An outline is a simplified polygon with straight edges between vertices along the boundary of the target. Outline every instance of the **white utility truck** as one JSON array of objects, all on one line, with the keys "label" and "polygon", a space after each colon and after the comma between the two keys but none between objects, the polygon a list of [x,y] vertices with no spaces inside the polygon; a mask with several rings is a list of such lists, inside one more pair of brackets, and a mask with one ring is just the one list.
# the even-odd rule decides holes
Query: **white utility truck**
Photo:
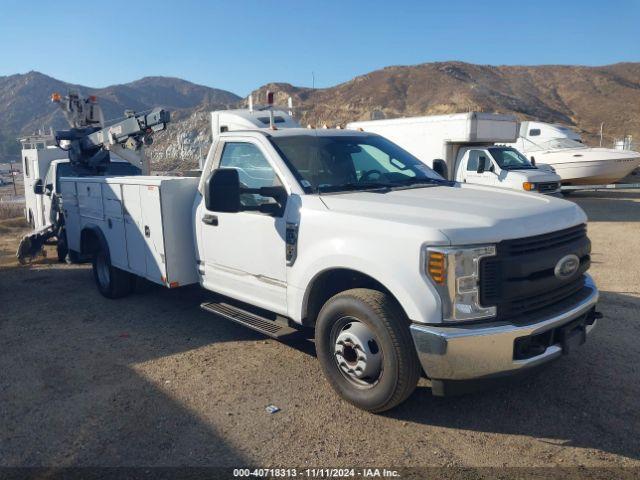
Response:
[{"label": "white utility truck", "polygon": [[25,217],[30,226],[35,229],[44,227],[52,222],[48,221],[46,199],[34,192],[34,188],[38,182],[42,185],[42,180],[48,172],[49,167],[54,160],[67,160],[67,154],[56,145],[53,134],[36,134],[20,138],[22,148],[21,150],[25,200]]},{"label": "white utility truck", "polygon": [[515,116],[489,113],[471,112],[470,113],[352,122],[346,126],[350,129],[358,129],[383,135],[429,165],[443,177],[463,183],[470,183],[556,195],[560,193],[560,177],[548,166],[535,166],[515,148],[497,145],[497,143],[507,143],[515,141],[518,136],[518,122]]},{"label": "white utility truck", "polygon": [[254,109],[212,113],[213,142],[199,178],[152,177],[70,178],[61,181],[69,248],[91,261],[98,290],[109,299],[127,295],[138,276],[172,289],[196,282],[213,294],[203,309],[279,339],[296,333],[301,326],[314,328],[316,353],[329,383],[342,397],[361,408],[378,413],[393,407],[409,397],[423,373],[437,396],[460,392],[494,379],[525,372],[568,353],[583,343],[600,316],[596,309],[598,291],[587,271],[591,261],[585,214],[577,205],[557,198],[446,181],[412,155],[380,135],[350,130],[297,128],[285,111]]},{"label": "white utility truck", "polygon": [[141,154],[143,146],[151,143],[153,134],[164,129],[170,120],[168,112],[157,108],[146,114],[137,115],[132,111],[126,111],[124,119],[105,127],[102,111],[95,96],[84,98],[74,91],[64,97],[57,93],[52,94],[52,101],[60,106],[72,129],[44,135],[40,134],[21,139],[22,149],[26,207],[25,215],[34,230],[23,237],[18,248],[17,256],[21,264],[35,257],[45,244],[56,241],[59,261],[66,260],[67,254],[64,217],[61,212],[58,192],[60,188],[59,180],[61,176],[74,177],[121,175],[136,175],[149,172],[149,161]]},{"label": "white utility truck", "polygon": [[[85,176],[73,167],[69,160],[51,160],[44,179],[38,179],[34,182],[30,197],[34,199],[34,203],[42,209],[38,212],[37,221],[35,226],[36,230],[49,228],[56,223],[59,212],[56,205],[60,196],[60,177],[66,177]],[[133,176],[142,174],[139,168],[127,162],[112,156],[111,161],[107,167],[101,172],[103,176]],[[64,234],[58,234],[56,241],[58,261],[65,261],[68,253]]]}]

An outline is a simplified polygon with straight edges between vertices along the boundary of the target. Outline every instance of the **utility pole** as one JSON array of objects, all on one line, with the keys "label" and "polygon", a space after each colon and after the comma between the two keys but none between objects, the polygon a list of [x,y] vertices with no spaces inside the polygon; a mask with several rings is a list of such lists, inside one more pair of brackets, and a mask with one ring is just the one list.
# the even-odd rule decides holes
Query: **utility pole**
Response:
[{"label": "utility pole", "polygon": [[14,194],[14,196],[17,196],[16,181],[16,176],[14,175],[13,164],[13,160],[10,160],[9,164],[10,166],[11,179],[13,184]]},{"label": "utility pole", "polygon": [[598,146],[602,147],[603,139],[603,131],[604,121],[600,126],[600,145]]}]

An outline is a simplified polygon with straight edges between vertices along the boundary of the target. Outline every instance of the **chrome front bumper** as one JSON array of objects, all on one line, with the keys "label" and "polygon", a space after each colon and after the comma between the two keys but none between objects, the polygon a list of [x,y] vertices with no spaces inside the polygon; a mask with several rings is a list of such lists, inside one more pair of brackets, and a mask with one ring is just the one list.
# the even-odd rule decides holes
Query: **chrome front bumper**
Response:
[{"label": "chrome front bumper", "polygon": [[[544,364],[562,355],[562,345],[553,343],[541,354],[524,359],[514,359],[514,345],[516,339],[543,333],[547,331],[570,323],[591,311],[598,301],[599,293],[592,279],[587,275],[585,286],[591,289],[591,293],[577,305],[552,317],[530,324],[520,326],[503,322],[454,326],[443,326],[412,324],[410,328],[420,361],[428,377],[434,380],[451,380],[455,381],[472,380],[499,375],[509,375]],[[595,328],[595,321],[586,327],[586,336]]]}]

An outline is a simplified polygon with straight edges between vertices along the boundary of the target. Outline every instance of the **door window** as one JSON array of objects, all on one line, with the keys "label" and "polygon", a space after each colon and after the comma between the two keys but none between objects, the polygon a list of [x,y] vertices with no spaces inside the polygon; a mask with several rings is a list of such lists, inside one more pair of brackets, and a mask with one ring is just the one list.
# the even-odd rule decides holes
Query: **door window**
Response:
[{"label": "door window", "polygon": [[54,171],[56,167],[55,164],[51,164],[47,172],[44,182],[44,188],[48,185],[53,183],[53,179]]},{"label": "door window", "polygon": [[490,160],[488,159],[485,151],[479,150],[472,150],[469,152],[469,156],[466,170],[469,171],[477,172],[478,166],[483,161],[485,171],[489,170],[491,166]]},{"label": "door window", "polygon": [[[241,187],[252,188],[256,188],[278,186],[282,185],[275,172],[265,157],[257,146],[251,143],[235,142],[227,142],[224,146],[219,166],[221,168],[233,168],[238,170]],[[256,206],[267,203],[273,203],[276,201],[271,197],[264,197],[258,194],[252,194],[242,193],[240,199],[241,205],[247,207]]]},{"label": "door window", "polygon": [[466,169],[468,170],[466,171],[471,171],[476,172],[478,167],[478,160],[479,154],[480,152],[476,150],[469,151],[469,155]]}]

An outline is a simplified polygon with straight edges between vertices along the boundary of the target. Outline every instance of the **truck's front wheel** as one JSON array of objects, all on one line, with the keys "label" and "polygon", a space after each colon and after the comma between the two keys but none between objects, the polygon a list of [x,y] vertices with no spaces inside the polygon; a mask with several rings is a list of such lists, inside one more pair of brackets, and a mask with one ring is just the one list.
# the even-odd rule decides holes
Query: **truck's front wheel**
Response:
[{"label": "truck's front wheel", "polygon": [[349,402],[363,409],[374,412],[380,412],[390,409],[404,401],[414,391],[420,376],[420,366],[409,330],[408,320],[393,298],[382,292],[366,289],[353,289],[334,295],[323,307],[317,319],[315,337],[317,355],[324,372],[334,390]]},{"label": "truck's front wheel", "polygon": [[113,266],[110,261],[109,253],[102,248],[94,255],[92,264],[94,279],[98,289],[103,296],[113,299],[123,297],[131,293],[133,284],[131,274]]}]

